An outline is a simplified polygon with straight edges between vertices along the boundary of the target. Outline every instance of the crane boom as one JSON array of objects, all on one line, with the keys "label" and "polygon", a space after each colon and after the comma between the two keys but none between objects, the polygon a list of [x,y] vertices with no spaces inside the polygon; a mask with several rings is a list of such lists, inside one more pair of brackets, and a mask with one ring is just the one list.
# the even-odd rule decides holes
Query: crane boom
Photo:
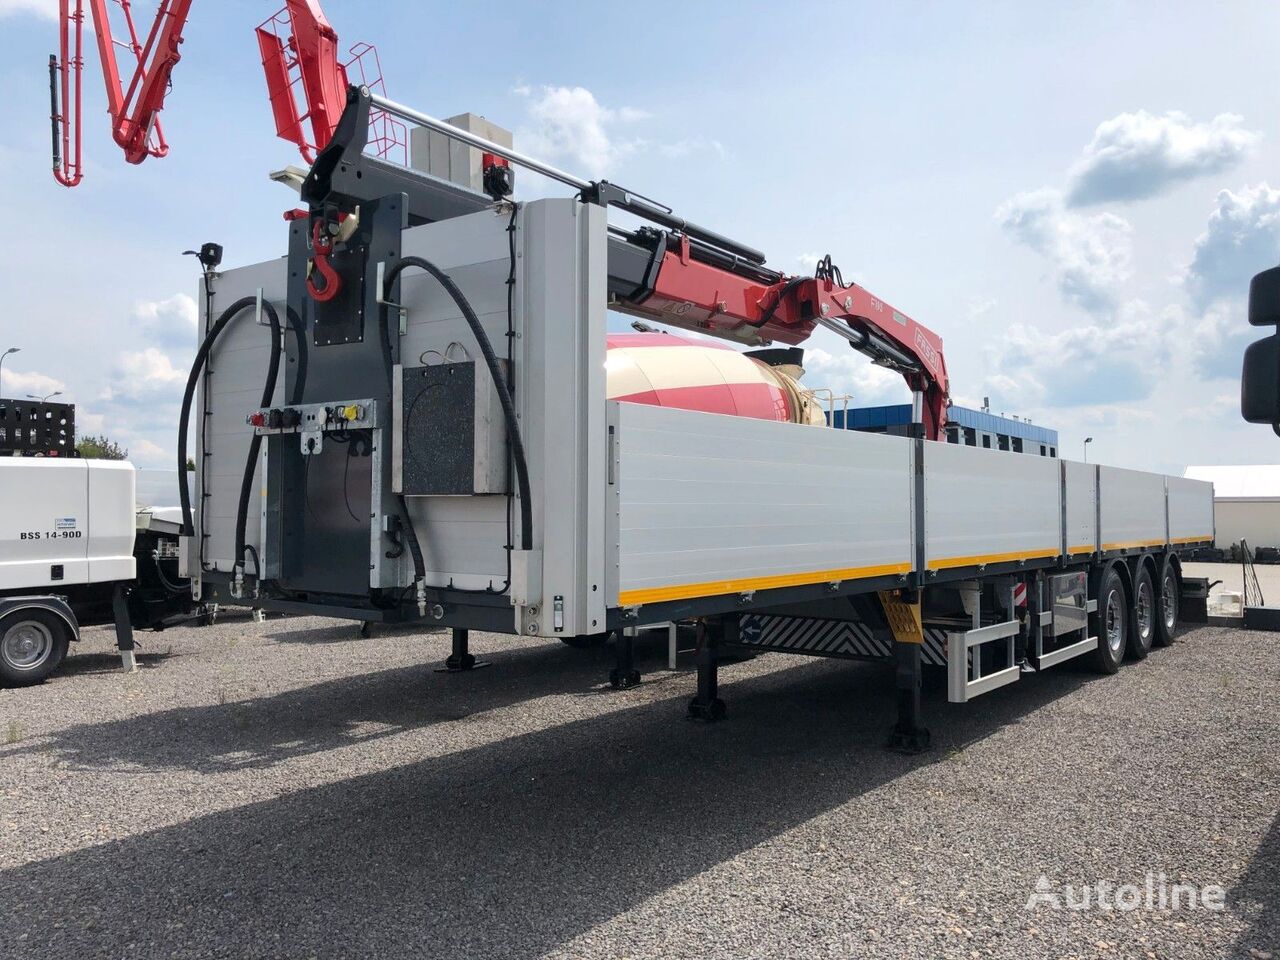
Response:
[{"label": "crane boom", "polygon": [[[278,134],[297,145],[308,163],[327,141],[344,107],[350,71],[357,68],[360,82],[381,91],[382,83],[375,50],[366,43],[351,48],[351,59],[343,63],[338,53],[338,36],[326,18],[318,0],[285,0],[285,8],[256,29]],[[134,22],[132,0],[87,0],[87,14],[92,18],[107,97],[113,139],[123,150],[127,161],[134,164],[167,154],[168,148],[159,116],[170,88],[172,71],[181,58],[180,47],[193,0],[161,0],[144,42]],[[60,55],[49,56],[53,170],[56,180],[69,188],[82,181],[82,102],[83,40],[86,0],[59,0]],[[400,144],[397,130],[388,127],[386,118],[379,117],[381,136],[376,142],[382,155]],[[126,40],[113,37],[109,5],[112,1],[122,11]],[[134,67],[126,85],[117,60],[117,47],[130,51]],[[309,121],[311,136],[304,135],[302,121]]]}]

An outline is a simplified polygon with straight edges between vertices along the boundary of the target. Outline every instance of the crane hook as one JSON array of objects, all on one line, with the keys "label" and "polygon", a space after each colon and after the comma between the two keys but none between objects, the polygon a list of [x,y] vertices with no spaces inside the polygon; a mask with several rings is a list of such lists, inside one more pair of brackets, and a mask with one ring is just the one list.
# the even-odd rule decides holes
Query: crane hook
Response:
[{"label": "crane hook", "polygon": [[[341,290],[342,286],[341,278],[331,264],[329,258],[333,251],[333,238],[324,230],[325,222],[323,218],[317,218],[313,223],[312,239],[313,257],[311,262],[313,269],[308,275],[306,283],[309,295],[318,302],[327,302],[335,298]],[[324,280],[323,286],[316,286],[315,275],[317,271]]]}]

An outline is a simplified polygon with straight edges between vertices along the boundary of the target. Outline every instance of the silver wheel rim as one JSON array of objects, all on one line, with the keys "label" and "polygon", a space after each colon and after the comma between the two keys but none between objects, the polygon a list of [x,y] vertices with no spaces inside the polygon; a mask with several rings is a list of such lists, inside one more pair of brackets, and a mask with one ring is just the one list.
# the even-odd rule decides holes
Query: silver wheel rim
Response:
[{"label": "silver wheel rim", "polygon": [[1176,582],[1174,577],[1171,573],[1166,575],[1162,583],[1162,608],[1163,620],[1166,630],[1172,632],[1175,626],[1177,609],[1176,604]]},{"label": "silver wheel rim", "polygon": [[1138,586],[1137,609],[1137,622],[1139,635],[1145,642],[1151,635],[1154,618],[1154,611],[1153,592],[1149,581],[1143,580]]},{"label": "silver wheel rim", "polygon": [[28,620],[15,623],[6,630],[0,643],[0,654],[8,665],[17,670],[34,670],[47,660],[53,650],[53,635],[47,626],[37,621]]},{"label": "silver wheel rim", "polygon": [[1108,594],[1105,609],[1105,629],[1108,644],[1113,653],[1119,654],[1124,646],[1123,607],[1119,590],[1113,590]]}]

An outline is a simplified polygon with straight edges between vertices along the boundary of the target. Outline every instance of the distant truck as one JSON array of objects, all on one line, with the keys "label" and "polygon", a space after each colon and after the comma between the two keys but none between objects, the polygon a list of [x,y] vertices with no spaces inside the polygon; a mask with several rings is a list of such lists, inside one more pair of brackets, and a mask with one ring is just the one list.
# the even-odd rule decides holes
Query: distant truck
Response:
[{"label": "distant truck", "polygon": [[42,682],[59,667],[83,626],[114,622],[125,669],[134,668],[133,627],[159,627],[190,610],[190,593],[177,576],[178,525],[137,509],[135,498],[135,470],[129,462],[47,457],[0,457],[0,686],[24,686]]}]

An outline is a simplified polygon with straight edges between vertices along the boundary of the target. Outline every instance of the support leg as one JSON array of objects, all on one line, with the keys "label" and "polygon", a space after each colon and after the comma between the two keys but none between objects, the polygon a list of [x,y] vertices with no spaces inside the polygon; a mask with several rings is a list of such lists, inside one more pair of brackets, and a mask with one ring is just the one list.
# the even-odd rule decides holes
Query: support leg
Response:
[{"label": "support leg", "polygon": [[676,670],[678,666],[678,626],[677,622],[673,621],[668,624],[668,669],[672,671]]},{"label": "support leg", "polygon": [[901,753],[914,754],[925,752],[930,747],[930,733],[922,724],[921,697],[922,673],[921,645],[917,643],[906,643],[894,641],[898,719],[889,737],[888,748]]},{"label": "support leg", "polygon": [[700,620],[698,627],[698,642],[696,658],[697,668],[697,694],[689,703],[688,714],[690,719],[708,723],[722,720],[725,714],[725,704],[718,696],[718,660],[721,625]]},{"label": "support leg", "polygon": [[490,666],[488,661],[477,660],[474,655],[469,653],[469,631],[461,628],[452,628],[452,654],[447,658],[443,667],[437,668],[436,672],[459,673]]},{"label": "support leg", "polygon": [[118,649],[120,653],[123,670],[127,673],[137,672],[133,629],[128,610],[123,584],[118,583],[113,586],[112,604]]},{"label": "support leg", "polygon": [[616,632],[615,642],[616,664],[609,677],[611,686],[616,689],[626,689],[639,685],[642,676],[634,664],[634,647],[635,627],[624,627]]}]

